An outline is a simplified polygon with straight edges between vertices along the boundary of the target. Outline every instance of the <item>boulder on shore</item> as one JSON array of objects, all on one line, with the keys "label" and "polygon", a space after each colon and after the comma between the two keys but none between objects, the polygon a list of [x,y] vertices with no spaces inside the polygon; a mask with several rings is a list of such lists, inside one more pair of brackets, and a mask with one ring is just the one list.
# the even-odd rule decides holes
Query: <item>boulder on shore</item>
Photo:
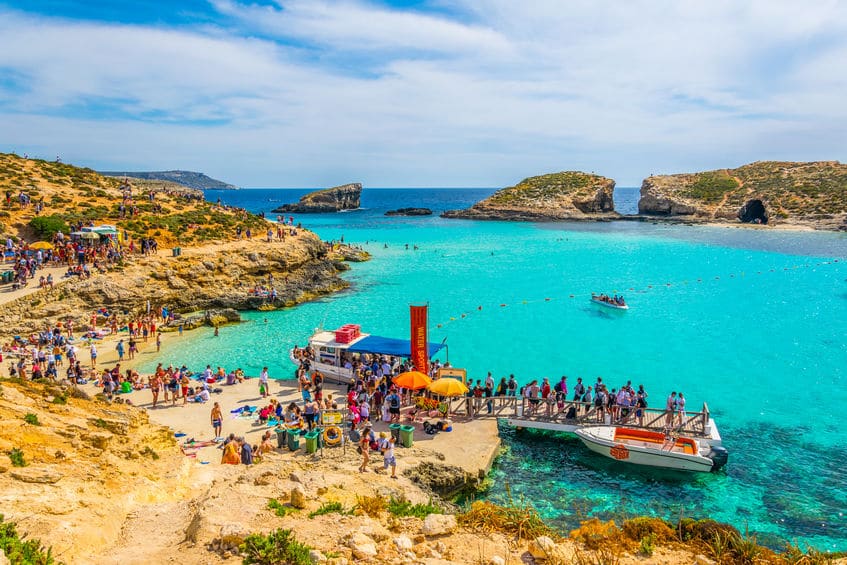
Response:
[{"label": "boulder on shore", "polygon": [[312,192],[303,196],[297,203],[283,205],[272,210],[272,213],[319,213],[336,212],[344,210],[352,210],[360,207],[360,199],[362,188],[361,182],[347,184]]}]

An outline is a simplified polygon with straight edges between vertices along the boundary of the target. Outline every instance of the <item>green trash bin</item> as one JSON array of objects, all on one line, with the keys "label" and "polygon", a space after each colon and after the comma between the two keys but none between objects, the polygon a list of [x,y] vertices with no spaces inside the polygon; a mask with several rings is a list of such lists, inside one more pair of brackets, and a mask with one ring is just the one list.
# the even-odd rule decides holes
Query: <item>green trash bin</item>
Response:
[{"label": "green trash bin", "polygon": [[400,429],[400,441],[403,446],[410,449],[413,445],[413,435],[415,430],[414,426],[404,425]]},{"label": "green trash bin", "polygon": [[299,430],[295,429],[291,429],[287,431],[287,445],[290,451],[294,451],[298,450],[300,446],[300,435]]},{"label": "green trash bin", "polygon": [[306,448],[306,452],[311,454],[316,452],[319,446],[320,430],[313,430],[305,434]]},{"label": "green trash bin", "polygon": [[391,435],[395,440],[395,444],[400,444],[401,438],[400,439],[401,424],[397,423],[393,423],[389,425],[389,428]]}]

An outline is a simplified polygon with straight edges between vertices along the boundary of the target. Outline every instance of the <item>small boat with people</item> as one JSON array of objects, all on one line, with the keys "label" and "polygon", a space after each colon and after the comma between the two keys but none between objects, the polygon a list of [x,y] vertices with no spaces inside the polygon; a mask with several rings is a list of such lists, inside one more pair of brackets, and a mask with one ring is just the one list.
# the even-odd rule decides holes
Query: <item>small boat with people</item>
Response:
[{"label": "small boat with people", "polygon": [[717,445],[701,444],[697,439],[644,429],[610,426],[594,426],[578,429],[574,432],[589,449],[603,456],[623,462],[639,465],[694,472],[711,472],[716,471],[726,465],[728,458],[726,449]]},{"label": "small boat with people", "polygon": [[596,304],[615,309],[622,310],[627,310],[630,308],[623,297],[616,294],[611,296],[604,294],[598,294],[592,293],[591,297],[591,301]]},{"label": "small boat with people", "polygon": [[[346,384],[354,381],[353,367],[357,361],[377,359],[389,364],[392,373],[397,370],[402,360],[411,358],[412,345],[410,340],[391,338],[362,333],[359,324],[347,324],[335,330],[316,329],[305,348],[295,347],[288,352],[292,362],[299,366],[303,365],[309,370],[318,371],[331,382]],[[428,342],[427,351],[429,360],[447,344]]]}]

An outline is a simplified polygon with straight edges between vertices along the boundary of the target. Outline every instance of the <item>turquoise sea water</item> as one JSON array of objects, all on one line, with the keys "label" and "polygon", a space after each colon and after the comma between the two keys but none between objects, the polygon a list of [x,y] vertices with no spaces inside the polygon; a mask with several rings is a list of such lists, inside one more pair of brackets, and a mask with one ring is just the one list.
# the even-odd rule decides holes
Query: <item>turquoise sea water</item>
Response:
[{"label": "turquoise sea water", "polygon": [[[516,375],[520,381],[567,374],[572,385],[578,375],[592,384],[599,374],[613,387],[631,380],[646,386],[651,406],[661,406],[670,390],[684,391],[691,412],[707,401],[731,456],[725,473],[693,476],[661,475],[615,464],[586,450],[574,436],[500,429],[508,449],[494,469],[491,499],[503,499],[506,485],[565,529],[588,514],[605,518],[650,512],[668,518],[709,516],[757,534],[760,541],[777,547],[784,540],[804,540],[820,548],[847,550],[847,452],[842,431],[843,408],[847,406],[847,238],[844,234],[802,233],[626,223],[596,224],[533,224],[383,217],[385,208],[423,205],[438,210],[469,205],[491,190],[365,190],[362,211],[296,218],[325,238],[360,243],[373,254],[373,261],[356,265],[345,275],[353,285],[348,291],[285,311],[246,313],[247,324],[224,328],[217,340],[203,330],[188,344],[170,349],[167,361],[197,367],[213,365],[240,366],[252,374],[267,364],[276,378],[289,378],[293,370],[286,353],[293,344],[304,344],[314,328],[357,322],[368,332],[395,337],[408,335],[408,304],[429,302],[431,341],[448,340],[450,362],[468,369],[471,377]],[[259,211],[293,200],[303,191],[209,191],[206,195]],[[592,291],[625,293],[632,309],[623,314],[592,306],[587,299]],[[632,204],[634,192],[621,191],[618,200]]]}]

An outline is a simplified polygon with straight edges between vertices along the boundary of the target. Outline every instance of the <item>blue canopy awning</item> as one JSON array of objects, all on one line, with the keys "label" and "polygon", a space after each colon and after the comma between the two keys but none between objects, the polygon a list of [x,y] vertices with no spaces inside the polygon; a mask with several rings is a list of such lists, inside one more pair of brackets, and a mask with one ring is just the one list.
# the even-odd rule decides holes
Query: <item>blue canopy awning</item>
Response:
[{"label": "blue canopy awning", "polygon": [[[347,349],[347,351],[357,353],[373,353],[407,357],[411,357],[411,344],[410,340],[397,339],[371,335],[362,339]],[[428,347],[429,357],[433,356],[446,345],[443,343],[435,343],[429,342]]]}]

